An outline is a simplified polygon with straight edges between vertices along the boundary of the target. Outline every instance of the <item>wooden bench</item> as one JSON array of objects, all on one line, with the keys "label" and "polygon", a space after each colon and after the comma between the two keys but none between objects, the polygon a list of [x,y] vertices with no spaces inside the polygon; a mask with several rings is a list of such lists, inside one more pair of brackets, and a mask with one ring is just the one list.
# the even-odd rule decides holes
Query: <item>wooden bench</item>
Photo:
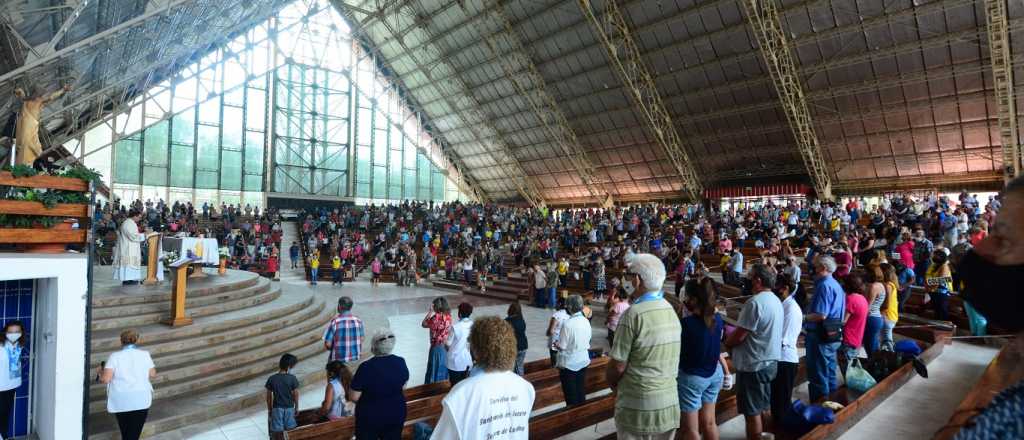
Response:
[{"label": "wooden bench", "polygon": [[[419,421],[434,425],[442,410],[442,402],[450,388],[448,381],[444,381],[410,388],[404,391],[407,414],[403,437],[412,436],[413,425]],[[535,386],[538,396],[535,402],[535,409],[555,404],[564,400],[562,395],[558,369],[551,368],[550,359],[543,359],[524,364],[525,379]],[[287,432],[285,438],[291,440],[323,440],[348,439],[354,435],[355,417],[346,417],[338,420],[309,424]],[[606,387],[603,371],[610,358],[600,357],[592,360],[586,383],[589,391],[593,386],[595,391]],[[296,420],[317,420],[316,409],[301,410]]]}]

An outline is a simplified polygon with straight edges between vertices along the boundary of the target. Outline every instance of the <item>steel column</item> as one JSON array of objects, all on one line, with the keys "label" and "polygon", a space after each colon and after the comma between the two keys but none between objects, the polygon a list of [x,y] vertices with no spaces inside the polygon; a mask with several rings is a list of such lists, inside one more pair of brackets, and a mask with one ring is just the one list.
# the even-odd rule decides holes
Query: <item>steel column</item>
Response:
[{"label": "steel column", "polygon": [[492,19],[500,25],[500,31],[496,34],[488,34],[485,40],[486,46],[494,57],[502,52],[495,35],[502,35],[513,49],[500,59],[499,63],[508,78],[520,96],[526,99],[535,116],[542,122],[553,139],[575,168],[587,190],[601,206],[607,208],[615,205],[610,191],[595,177],[596,169],[567,119],[546,86],[546,82],[527,52],[499,1],[485,6]]},{"label": "steel column", "polygon": [[761,53],[768,68],[797,144],[818,198],[826,200],[832,200],[832,180],[831,171],[825,162],[800,80],[800,73],[790,51],[788,39],[783,30],[776,0],[740,0],[752,30],[758,41]]},{"label": "steel column", "polygon": [[998,122],[1003,154],[1003,167],[1007,180],[1022,175],[1022,146],[1019,139],[1016,110],[1016,97],[1014,91],[1013,69],[1011,62],[1010,46],[1007,13],[1007,0],[985,0],[985,7],[988,33],[989,48],[998,118]]},{"label": "steel column", "polygon": [[589,0],[578,0],[579,7],[590,22],[605,49],[610,62],[653,135],[658,145],[662,148],[681,178],[685,195],[692,201],[699,201],[703,196],[703,189],[692,161],[673,120],[664,103],[651,74],[643,61],[643,55],[634,39],[627,19],[614,0],[605,0],[603,21],[598,18]]}]

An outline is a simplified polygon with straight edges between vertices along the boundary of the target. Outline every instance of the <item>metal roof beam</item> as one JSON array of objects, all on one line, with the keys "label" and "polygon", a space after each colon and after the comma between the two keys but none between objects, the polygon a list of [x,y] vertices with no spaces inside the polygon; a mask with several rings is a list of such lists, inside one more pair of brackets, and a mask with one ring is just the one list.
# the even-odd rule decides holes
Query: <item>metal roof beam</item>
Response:
[{"label": "metal roof beam", "polygon": [[1013,71],[1007,15],[1007,0],[985,0],[986,19],[988,26],[989,49],[996,100],[999,127],[1003,156],[1003,165],[1006,178],[1010,179],[1021,175],[1022,171],[1021,159],[1024,154],[1024,149],[1019,140],[1016,109],[1016,98],[1014,88]]},{"label": "metal roof beam", "polygon": [[39,54],[45,56],[52,54],[66,33],[77,20],[85,9],[91,2],[91,0],[79,0],[79,2],[73,9],[64,21],[61,26],[54,34],[48,43]]},{"label": "metal roof beam", "polygon": [[[947,47],[953,43],[985,40],[986,31],[983,27],[910,42],[884,49],[866,52],[854,56],[822,61],[813,65],[801,68],[801,74],[806,77],[833,69],[871,62],[889,57],[910,53],[916,53],[927,49]],[[740,81],[727,81],[715,86],[702,88],[671,96],[669,102],[690,101],[760,86],[767,86],[771,79],[767,75]],[[719,59],[714,59],[676,71],[655,76],[656,80],[700,70],[707,67],[731,63],[736,56]],[[596,89],[580,95],[563,97],[563,102],[567,104],[586,99],[602,94],[620,92],[620,86],[603,89]],[[504,101],[516,95],[506,95],[481,103],[485,106]],[[1011,30],[1024,29],[1024,19],[1011,20]],[[602,64],[594,68],[580,73],[580,75],[604,69],[608,65]],[[424,106],[430,106],[435,100],[422,102]],[[520,110],[512,115],[522,114],[526,110]],[[566,82],[565,77],[557,83]],[[623,107],[618,110],[625,110],[630,107]]]},{"label": "metal roof beam", "polygon": [[[484,115],[478,106],[469,111],[475,116],[477,124],[483,123],[494,135],[494,142],[499,148],[499,153],[503,154],[504,158],[497,158],[496,162],[504,164],[503,170],[508,178],[514,182],[519,192],[527,202],[534,206],[544,206],[545,202],[542,194],[516,158],[509,147],[502,134],[492,122],[494,118]],[[455,101],[456,95],[475,103],[475,97],[469,93],[465,83],[457,77],[454,86],[449,82],[438,82],[439,87],[443,84],[450,89],[446,91],[441,91],[446,98],[446,102],[453,112],[459,107]],[[392,35],[397,35],[397,31],[389,24],[386,18],[382,16],[380,20],[381,25]],[[457,112],[458,117],[467,125],[471,123],[463,112]],[[346,8],[345,4],[340,0],[331,0],[340,9]],[[409,50],[403,39],[398,39],[399,44],[407,51]],[[421,63],[415,54],[411,60],[417,64]],[[430,76],[429,69],[423,73]]]},{"label": "metal roof beam", "polygon": [[[483,6],[501,27],[506,41],[514,50],[500,61],[501,67],[520,95],[527,100],[534,115],[539,119],[573,165],[590,194],[595,197],[597,203],[604,207],[614,206],[612,195],[595,176],[595,168],[585,149],[580,145],[577,135],[546,86],[546,82],[520,42],[520,38],[505,14],[503,6],[498,2]],[[500,53],[500,45],[493,34],[486,37],[486,45],[493,54]],[[524,69],[521,74],[515,72],[518,68]]]},{"label": "metal roof beam", "polygon": [[59,50],[34,60],[12,71],[0,76],[0,84],[27,73],[36,68],[55,62],[72,55],[77,51],[119,36],[122,32],[129,31],[145,24],[152,20],[170,14],[172,10],[197,0],[168,0],[163,7],[150,10],[142,14],[96,34],[78,41]]},{"label": "metal roof beam", "polygon": [[[794,39],[794,43],[797,47],[814,44],[830,39],[849,31],[863,32],[868,29],[890,26],[896,20],[913,17],[920,17],[930,14],[944,13],[949,10],[974,4],[974,0],[944,0],[905,8],[894,11],[886,11],[882,14],[870,17],[857,22],[836,27],[818,32],[813,32]],[[709,33],[697,35],[690,38],[675,41],[670,44],[646,52],[644,56],[648,58],[663,56],[679,48],[687,46],[702,47],[711,45],[712,38],[744,29],[745,25],[742,21]],[[688,17],[699,14],[710,6],[716,6],[719,2],[710,2],[692,6],[670,16],[657,20],[634,29],[634,34],[662,28],[670,23],[683,20]],[[549,60],[543,60],[538,64],[541,68],[550,63],[556,63],[565,58],[584,52],[597,46],[601,42],[596,42],[569,51]],[[711,62],[739,62],[759,55],[756,50],[748,50],[714,60]],[[823,0],[809,0],[788,6],[783,12],[789,12],[825,3]],[[526,43],[527,47],[556,37],[566,30],[575,28],[578,23],[564,27],[559,31]],[[608,67],[605,63],[557,81],[559,83]],[[479,44],[475,42],[447,54],[451,57]],[[494,61],[493,58],[469,67],[466,74]],[[422,84],[414,84],[410,90],[414,91],[430,83],[426,82]],[[401,58],[403,54],[397,54],[396,59]]]},{"label": "metal roof beam", "polygon": [[790,52],[788,39],[783,30],[778,8],[775,0],[740,0],[750,25],[756,37],[774,83],[776,91],[781,101],[814,188],[819,198],[826,200],[832,200],[832,171],[825,162],[801,82],[799,70]]},{"label": "metal roof beam", "polygon": [[630,91],[629,95],[642,116],[655,140],[672,163],[682,182],[685,196],[694,202],[703,198],[703,188],[700,182],[694,165],[673,120],[647,67],[644,63],[642,54],[634,39],[627,19],[614,0],[605,0],[604,21],[598,18],[589,0],[579,0],[578,5],[591,24],[594,32],[605,47],[607,56],[625,87]]}]

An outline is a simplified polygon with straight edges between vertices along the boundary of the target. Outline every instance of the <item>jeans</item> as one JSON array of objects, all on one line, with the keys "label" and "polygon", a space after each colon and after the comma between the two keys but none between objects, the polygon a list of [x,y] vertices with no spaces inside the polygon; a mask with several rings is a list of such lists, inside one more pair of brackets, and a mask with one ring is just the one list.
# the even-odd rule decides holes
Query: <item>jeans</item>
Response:
[{"label": "jeans", "polygon": [[297,425],[295,417],[296,412],[294,407],[286,408],[281,408],[275,407],[270,411],[269,430],[272,432],[281,432],[290,430],[295,428]]},{"label": "jeans", "polygon": [[865,325],[863,344],[868,355],[870,355],[878,350],[880,341],[879,336],[880,331],[883,325],[883,318],[880,316],[868,316]]},{"label": "jeans", "polygon": [[779,420],[784,416],[787,410],[792,404],[792,395],[795,382],[799,367],[798,363],[779,361],[777,364],[777,374],[771,385],[771,408],[772,416]]},{"label": "jeans", "polygon": [[521,376],[525,374],[525,370],[524,369],[526,350],[518,350],[517,353],[516,359],[513,371],[517,374]]},{"label": "jeans", "polygon": [[585,381],[587,366],[577,371],[573,371],[566,368],[559,369],[559,375],[566,404],[568,406],[578,405],[584,401],[586,393],[585,386]]},{"label": "jeans", "polygon": [[312,286],[317,284],[318,270],[317,268],[312,268],[311,271],[311,282]]},{"label": "jeans", "polygon": [[548,287],[549,301],[549,305],[551,305],[551,307],[557,307],[557,288],[555,287],[550,287],[549,289]]},{"label": "jeans", "polygon": [[880,348],[883,350],[892,351],[894,348],[893,329],[897,323],[884,318],[883,318],[881,334],[881,343]]},{"label": "jeans", "polygon": [[535,288],[535,302],[537,307],[545,307],[545,300],[546,302],[545,293],[546,288]]},{"label": "jeans", "polygon": [[820,340],[820,336],[816,334],[818,329],[813,327],[805,334],[806,360],[809,394],[812,402],[827,396],[838,390],[837,363],[836,357],[840,342],[826,343]]}]

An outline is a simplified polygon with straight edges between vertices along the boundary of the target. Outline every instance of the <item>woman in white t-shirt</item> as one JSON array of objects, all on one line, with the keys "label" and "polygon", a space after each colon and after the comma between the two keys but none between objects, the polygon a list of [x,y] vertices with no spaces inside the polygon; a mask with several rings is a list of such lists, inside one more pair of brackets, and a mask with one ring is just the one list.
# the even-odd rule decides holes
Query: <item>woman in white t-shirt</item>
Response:
[{"label": "woman in white t-shirt", "polygon": [[485,439],[494,440],[526,440],[529,436],[529,421],[535,398],[535,391],[531,383],[512,372],[516,357],[516,341],[512,327],[499,317],[489,316],[475,321],[469,335],[469,344],[475,364],[473,375],[453,387],[442,401],[443,410],[431,437],[432,439],[453,440]]},{"label": "woman in white t-shirt", "polygon": [[120,336],[122,350],[111,354],[107,361],[100,366],[99,381],[107,385],[107,410],[115,415],[120,429],[122,440],[139,440],[152,402],[153,390],[150,380],[156,376],[155,367],[149,352],[135,348],[140,336],[133,330],[124,330]]},{"label": "woman in white t-shirt", "polygon": [[5,438],[9,438],[13,433],[7,431],[9,426],[14,407],[16,391],[22,384],[23,365],[22,361],[27,355],[25,349],[26,339],[23,335],[23,325],[20,321],[12,320],[5,325],[3,331],[4,336],[2,340],[3,348],[0,352],[0,434]]}]

